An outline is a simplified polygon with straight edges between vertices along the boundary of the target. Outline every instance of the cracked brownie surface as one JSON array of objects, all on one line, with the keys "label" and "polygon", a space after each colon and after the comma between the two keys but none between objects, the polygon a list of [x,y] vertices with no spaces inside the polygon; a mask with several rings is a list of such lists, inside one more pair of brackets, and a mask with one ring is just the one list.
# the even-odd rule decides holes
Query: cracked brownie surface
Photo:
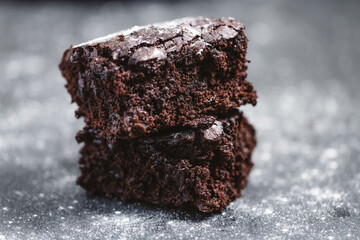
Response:
[{"label": "cracked brownie surface", "polygon": [[141,27],[136,27],[72,47],[64,53],[60,66],[63,75],[67,80],[67,88],[73,99],[78,105],[77,116],[84,117],[87,125],[98,132],[100,136],[110,143],[114,143],[118,139],[125,139],[136,138],[186,124],[194,119],[213,116],[222,118],[232,112],[238,107],[248,103],[256,105],[256,94],[251,83],[246,81],[246,57],[247,39],[244,33],[244,26],[232,18],[222,18],[218,19],[198,17],[182,19],[169,22]]}]

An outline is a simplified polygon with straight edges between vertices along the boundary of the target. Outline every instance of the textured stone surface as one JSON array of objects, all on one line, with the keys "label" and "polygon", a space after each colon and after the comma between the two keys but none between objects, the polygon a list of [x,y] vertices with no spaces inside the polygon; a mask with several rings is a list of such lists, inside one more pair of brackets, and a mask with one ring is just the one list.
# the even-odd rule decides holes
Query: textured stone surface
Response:
[{"label": "textured stone surface", "polygon": [[[270,238],[275,239],[293,238],[338,239],[357,239],[360,234],[360,119],[359,104],[360,98],[360,51],[358,46],[360,17],[358,13],[360,6],[357,1],[270,1],[213,1],[208,3],[187,1],[172,4],[163,2],[151,3],[111,3],[85,6],[56,3],[18,6],[14,3],[0,4],[0,62],[0,239],[102,239],[106,238],[153,239],[185,239],[189,238],[208,239],[236,239],[243,237],[254,239]],[[233,16],[246,25],[249,42],[248,58],[253,61],[249,65],[249,79],[258,91],[259,99],[257,107],[242,109],[257,129],[258,146],[254,155],[255,166],[242,198],[236,201],[221,215],[206,215],[125,202],[87,196],[83,190],[74,183],[79,174],[77,162],[79,147],[74,139],[76,131],[84,125],[72,115],[76,105],[69,105],[70,99],[63,86],[65,83],[56,67],[62,52],[71,43],[81,42],[135,25],[140,25],[191,15]]]}]

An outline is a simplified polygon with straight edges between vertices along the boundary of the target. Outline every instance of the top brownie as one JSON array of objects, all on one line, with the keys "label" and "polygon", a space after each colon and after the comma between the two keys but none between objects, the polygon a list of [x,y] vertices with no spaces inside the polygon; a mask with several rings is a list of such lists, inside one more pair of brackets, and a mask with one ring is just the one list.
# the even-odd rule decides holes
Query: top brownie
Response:
[{"label": "top brownie", "polygon": [[247,39],[244,33],[244,26],[232,18],[198,18],[188,18],[141,27],[136,27],[122,31],[75,46],[71,46],[64,54],[60,66],[63,75],[67,81],[66,87],[79,108],[76,113],[78,117],[84,116],[88,126],[97,130],[108,142],[113,143],[115,140],[133,138],[164,131],[169,128],[183,126],[193,120],[210,116],[222,118],[232,114],[240,106],[248,103],[256,105],[256,94],[251,83],[246,81],[246,62]]}]

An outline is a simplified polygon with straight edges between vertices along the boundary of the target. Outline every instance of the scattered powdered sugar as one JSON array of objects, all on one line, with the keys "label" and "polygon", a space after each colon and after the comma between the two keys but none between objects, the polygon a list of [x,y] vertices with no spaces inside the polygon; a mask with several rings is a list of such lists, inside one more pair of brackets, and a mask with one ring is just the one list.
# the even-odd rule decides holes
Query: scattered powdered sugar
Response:
[{"label": "scattered powdered sugar", "polygon": [[[128,35],[133,32],[143,28],[143,27],[138,26],[134,26],[128,29],[117,32],[100,37],[94,39],[80,44],[74,46],[74,48],[79,47],[81,47],[87,45],[92,45],[97,44],[99,43],[108,41],[120,35]],[[144,27],[146,27],[145,25]]]},{"label": "scattered powdered sugar", "polygon": [[219,36],[220,34],[222,38],[227,39],[234,38],[238,33],[237,31],[232,28],[231,28],[227,26],[221,26],[215,30],[217,31],[215,32],[219,33]]},{"label": "scattered powdered sugar", "polygon": [[[250,122],[255,125],[258,143],[253,156],[254,166],[242,197],[232,203],[223,214],[210,215],[144,204],[123,202],[115,199],[91,196],[74,183],[78,175],[79,146],[74,139],[77,130],[83,127],[83,120],[76,120],[74,116],[75,107],[64,87],[65,82],[57,68],[62,52],[73,38],[85,38],[91,34],[84,30],[109,31],[117,27],[119,22],[141,16],[150,21],[166,18],[177,11],[179,16],[192,6],[194,12],[201,12],[205,6],[195,1],[181,1],[174,5],[136,2],[136,14],[123,7],[122,3],[112,3],[106,7],[73,5],[77,14],[70,14],[68,5],[54,3],[36,7],[14,4],[1,5],[0,18],[11,19],[0,23],[3,35],[8,37],[1,39],[0,72],[4,73],[0,80],[0,240],[28,239],[32,240],[65,239],[358,239],[360,235],[360,152],[359,71],[355,63],[359,62],[358,49],[358,5],[356,1],[348,2],[347,11],[336,11],[344,5],[338,1],[329,1],[325,4],[314,1],[304,1],[313,5],[310,9],[306,3],[286,2],[287,8],[296,9],[291,16],[284,9],[284,1],[274,1],[270,4],[256,5],[249,1],[233,1],[229,4],[222,1],[209,1],[206,10],[211,15],[225,14],[229,12],[238,13],[237,18],[246,21],[250,39],[248,57],[252,61],[249,65],[249,80],[258,92],[259,98],[257,107],[241,107]],[[213,132],[220,133],[220,126],[214,123]],[[20,14],[27,21],[17,21]],[[50,47],[44,52],[44,46]],[[158,14],[155,20],[154,11]]]},{"label": "scattered powdered sugar", "polygon": [[80,47],[86,45],[91,45],[99,43],[108,41],[120,35],[127,36],[137,31],[142,30],[146,30],[150,28],[151,27],[155,27],[164,29],[165,28],[174,28],[180,25],[181,24],[185,23],[185,24],[193,20],[193,18],[191,17],[184,17],[186,18],[182,18],[169,21],[166,21],[162,23],[157,23],[141,26],[136,26],[117,32],[101,37],[79,44],[73,47]]},{"label": "scattered powdered sugar", "polygon": [[[75,46],[74,48],[87,46],[105,42],[116,39],[116,42],[112,42],[109,46],[113,52],[111,58],[116,59],[123,56],[130,55],[129,64],[135,64],[139,62],[147,61],[153,59],[161,60],[167,58],[167,52],[179,51],[185,42],[194,41],[190,42],[191,46],[199,48],[198,54],[201,54],[203,49],[207,46],[221,39],[228,39],[236,37],[240,29],[244,26],[232,18],[222,18],[219,23],[215,22],[211,19],[202,17],[195,18],[184,18],[166,22],[143,26],[142,27],[136,26],[132,28],[118,32],[81,44]],[[134,53],[130,50],[141,44],[147,44],[148,46],[137,49]],[[158,41],[162,41],[165,43],[154,46],[149,46],[154,44]],[[225,24],[219,26],[216,24]]]},{"label": "scattered powdered sugar", "polygon": [[330,200],[334,200],[337,201],[341,199],[341,197],[345,197],[339,192],[335,192],[329,189],[324,189],[316,187],[308,190],[306,193],[310,195],[316,199],[316,201]]},{"label": "scattered powdered sugar", "polygon": [[129,64],[135,64],[138,62],[147,61],[152,59],[156,59],[161,60],[166,58],[167,56],[166,52],[164,48],[152,47],[144,47],[137,49],[132,55],[129,61]]}]

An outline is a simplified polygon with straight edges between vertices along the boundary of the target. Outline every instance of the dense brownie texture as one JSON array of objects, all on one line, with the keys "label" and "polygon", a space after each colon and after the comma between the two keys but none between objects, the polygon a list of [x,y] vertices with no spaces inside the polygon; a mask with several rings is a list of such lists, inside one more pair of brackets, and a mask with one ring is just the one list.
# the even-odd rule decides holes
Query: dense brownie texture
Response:
[{"label": "dense brownie texture", "polygon": [[73,99],[78,105],[77,116],[83,116],[88,126],[97,131],[100,136],[110,143],[114,143],[119,139],[127,139],[140,137],[187,124],[193,120],[210,116],[223,118],[240,106],[248,103],[256,105],[256,93],[251,84],[245,80],[246,76],[247,62],[246,57],[247,39],[244,33],[244,26],[232,18],[223,18],[219,19],[198,17],[178,20],[150,26],[138,27],[123,31],[70,48],[64,53],[60,67],[63,75],[67,80],[67,88]]},{"label": "dense brownie texture", "polygon": [[80,161],[81,175],[78,179],[77,183],[93,194],[113,196],[125,200],[133,200],[166,205],[197,209],[204,212],[216,212],[224,210],[230,202],[240,196],[252,167],[251,155],[256,143],[254,129],[237,109],[244,104],[256,105],[256,93],[251,84],[246,81],[247,58],[246,60],[247,39],[244,33],[244,26],[232,18],[223,18],[219,19],[198,17],[183,19],[141,27],[136,27],[72,47],[65,51],[59,67],[67,81],[67,89],[79,107],[76,113],[77,117],[84,117],[86,126],[77,136],[77,140],[84,143]]},{"label": "dense brownie texture", "polygon": [[253,165],[251,158],[252,151],[256,144],[254,129],[241,114],[226,119],[217,121],[212,117],[193,121],[186,126],[168,133],[156,134],[152,136],[129,140],[118,140],[115,144],[110,144],[103,138],[97,135],[95,130],[86,128],[78,133],[77,140],[86,143],[81,151],[82,156],[80,160],[82,174],[78,179],[78,183],[91,193],[96,194],[114,196],[124,200],[134,200],[152,203],[197,209],[203,212],[215,212],[224,210],[230,202],[241,195],[241,190],[245,187],[248,175]]}]

